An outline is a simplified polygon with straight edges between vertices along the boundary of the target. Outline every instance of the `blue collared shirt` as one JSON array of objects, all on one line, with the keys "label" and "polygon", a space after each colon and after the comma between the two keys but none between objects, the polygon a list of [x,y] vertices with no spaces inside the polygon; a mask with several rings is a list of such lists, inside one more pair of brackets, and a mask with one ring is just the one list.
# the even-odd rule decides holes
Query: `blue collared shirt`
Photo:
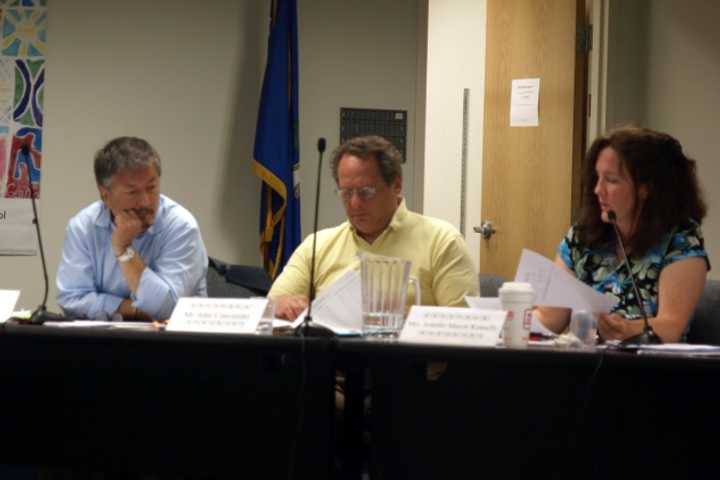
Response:
[{"label": "blue collared shirt", "polygon": [[136,294],[131,293],[111,246],[111,236],[115,226],[111,219],[109,209],[100,201],[95,202],[81,211],[71,219],[67,226],[61,261],[57,272],[58,304],[70,318],[107,319],[115,313],[123,300],[129,298],[134,306],[156,319],[169,319],[179,297],[207,295],[206,278],[208,258],[197,222],[190,212],[169,198],[161,195],[155,222],[151,227],[132,242],[132,246],[146,264]]}]

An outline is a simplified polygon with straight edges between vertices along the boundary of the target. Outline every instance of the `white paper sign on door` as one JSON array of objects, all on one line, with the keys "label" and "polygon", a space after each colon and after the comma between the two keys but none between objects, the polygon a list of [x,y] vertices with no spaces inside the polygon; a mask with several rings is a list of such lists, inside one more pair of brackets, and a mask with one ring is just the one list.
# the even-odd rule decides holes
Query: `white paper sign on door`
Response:
[{"label": "white paper sign on door", "polygon": [[539,126],[539,115],[538,111],[540,78],[529,78],[527,79],[513,79],[511,85],[510,127],[535,127]]}]

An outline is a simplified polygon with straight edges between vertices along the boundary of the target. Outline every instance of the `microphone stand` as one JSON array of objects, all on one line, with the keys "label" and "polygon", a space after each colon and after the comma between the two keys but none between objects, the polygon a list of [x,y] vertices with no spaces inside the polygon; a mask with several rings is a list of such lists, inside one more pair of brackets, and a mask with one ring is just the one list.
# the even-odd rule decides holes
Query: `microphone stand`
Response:
[{"label": "microphone stand", "polygon": [[35,199],[35,193],[31,188],[30,195],[33,211],[33,222],[35,226],[38,239],[38,243],[39,247],[44,278],[44,294],[42,302],[31,315],[29,322],[30,324],[41,325],[48,321],[58,321],[65,320],[64,316],[49,312],[46,306],[49,288],[48,274],[44,252]]},{"label": "microphone stand", "polygon": [[319,156],[316,186],[316,192],[314,218],[313,238],[310,279],[309,293],[308,312],[303,321],[296,331],[296,333],[305,337],[310,336],[334,336],[333,332],[326,328],[315,324],[312,320],[312,305],[316,294],[315,281],[316,248],[318,225],[321,176],[322,157],[326,147],[326,139],[322,137],[318,139],[317,148]]},{"label": "microphone stand", "polygon": [[655,345],[663,343],[650,325],[641,297],[634,278],[631,265],[624,246],[621,235],[616,223],[616,216],[614,211],[608,211],[608,218],[613,226],[615,234],[617,238],[631,282],[637,303],[643,318],[644,325],[643,332],[637,335],[628,338],[622,341],[621,345],[625,346],[636,345]]}]

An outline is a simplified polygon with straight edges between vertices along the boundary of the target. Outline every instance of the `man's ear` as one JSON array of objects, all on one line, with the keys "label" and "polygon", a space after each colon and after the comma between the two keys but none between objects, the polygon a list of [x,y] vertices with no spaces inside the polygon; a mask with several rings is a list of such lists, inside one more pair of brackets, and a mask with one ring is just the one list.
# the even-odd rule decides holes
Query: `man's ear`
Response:
[{"label": "man's ear", "polygon": [[646,184],[643,184],[639,186],[638,191],[638,197],[643,201],[647,199],[651,190],[650,186]]},{"label": "man's ear", "polygon": [[101,199],[106,206],[108,206],[109,190],[105,187],[101,185],[98,185],[98,189],[100,196]]},{"label": "man's ear", "polygon": [[398,175],[394,179],[391,184],[391,188],[393,192],[394,193],[398,196],[400,196],[402,192],[402,177]]}]

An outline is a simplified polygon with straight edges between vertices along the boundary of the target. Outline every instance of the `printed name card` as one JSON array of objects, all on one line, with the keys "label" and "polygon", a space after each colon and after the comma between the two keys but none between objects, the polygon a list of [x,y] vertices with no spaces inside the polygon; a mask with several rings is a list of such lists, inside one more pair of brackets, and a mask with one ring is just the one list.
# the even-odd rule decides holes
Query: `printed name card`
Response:
[{"label": "printed name card", "polygon": [[0,290],[0,323],[4,323],[7,319],[11,317],[20,294],[20,291],[16,290]]},{"label": "printed name card", "polygon": [[263,298],[242,299],[238,298],[217,298],[187,297],[180,298],[167,325],[166,330],[174,331],[254,334],[267,304],[267,299]]},{"label": "printed name card", "polygon": [[502,311],[480,310],[466,308],[446,307],[412,306],[400,336],[399,340],[409,342],[461,345],[476,346],[496,346],[499,334],[505,320],[506,312]]}]

